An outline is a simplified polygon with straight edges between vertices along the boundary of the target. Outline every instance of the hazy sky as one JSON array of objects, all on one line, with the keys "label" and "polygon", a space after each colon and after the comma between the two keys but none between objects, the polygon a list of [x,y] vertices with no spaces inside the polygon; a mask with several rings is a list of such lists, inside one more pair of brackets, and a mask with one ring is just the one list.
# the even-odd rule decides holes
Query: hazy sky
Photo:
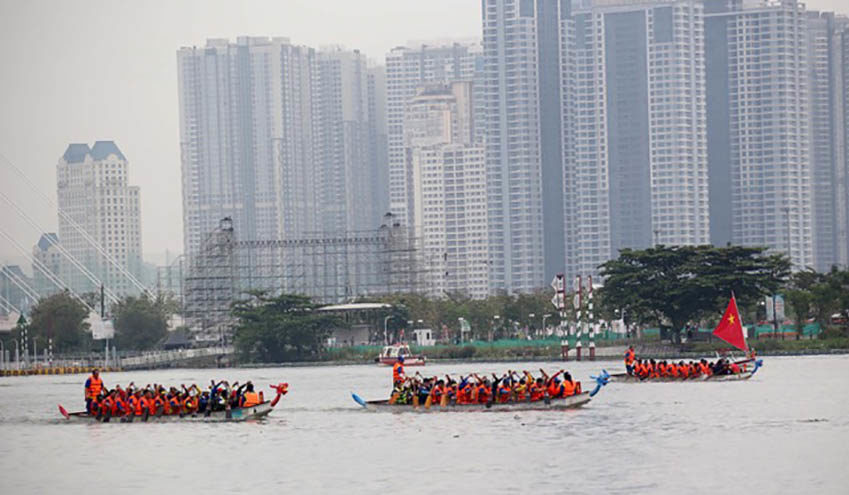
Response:
[{"label": "hazy sky", "polygon": [[[182,226],[176,68],[176,51],[180,46],[203,45],[208,37],[233,38],[240,35],[289,37],[293,42],[318,47],[332,43],[359,49],[375,60],[382,60],[389,49],[410,40],[480,36],[480,0],[307,0],[87,1],[0,0],[0,191],[11,197],[46,229],[56,230],[56,212],[11,171],[4,160],[9,159],[55,199],[55,165],[69,143],[114,139],[130,162],[130,183],[141,187],[143,247],[146,257],[160,264],[166,249],[174,253],[182,251]],[[39,236],[0,199],[0,230],[11,233],[29,250]],[[808,7],[849,13],[848,0],[808,0]],[[0,236],[0,262],[23,262],[12,244]]]}]

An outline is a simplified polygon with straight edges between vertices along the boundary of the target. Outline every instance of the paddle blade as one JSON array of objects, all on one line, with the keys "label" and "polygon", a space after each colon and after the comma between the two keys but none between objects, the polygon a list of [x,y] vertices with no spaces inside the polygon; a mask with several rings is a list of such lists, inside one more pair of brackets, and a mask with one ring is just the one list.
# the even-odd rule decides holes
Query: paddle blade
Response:
[{"label": "paddle blade", "polygon": [[351,395],[353,399],[353,400],[361,406],[365,408],[367,407],[367,403],[360,397],[356,394],[352,392],[351,391]]},{"label": "paddle blade", "polygon": [[70,415],[69,414],[64,407],[60,404],[58,406],[59,411],[65,419],[70,419]]}]

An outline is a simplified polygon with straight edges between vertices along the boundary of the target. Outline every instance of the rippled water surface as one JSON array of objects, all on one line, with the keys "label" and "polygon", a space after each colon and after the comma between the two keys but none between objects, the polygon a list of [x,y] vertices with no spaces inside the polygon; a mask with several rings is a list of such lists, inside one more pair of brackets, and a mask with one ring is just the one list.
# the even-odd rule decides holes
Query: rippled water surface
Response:
[{"label": "rippled water surface", "polygon": [[[205,384],[213,377],[264,384],[289,381],[290,392],[266,420],[244,423],[149,423],[69,424],[60,419],[56,403],[78,410],[82,404],[84,375],[0,378],[0,491],[4,493],[181,493],[185,491],[281,493],[372,493],[390,491],[409,493],[730,493],[849,493],[849,356],[792,358],[766,358],[766,365],[751,381],[734,383],[676,383],[610,384],[586,408],[570,411],[404,414],[364,411],[349,398],[352,390],[367,398],[382,398],[388,390],[392,370],[375,366],[355,366],[220,370],[192,369],[104,374],[107,385],[152,382]],[[538,369],[542,363],[427,365],[428,373]],[[573,375],[585,382],[602,367],[619,368],[619,363],[583,363],[568,363]],[[547,363],[548,370],[559,369],[563,363]]]}]

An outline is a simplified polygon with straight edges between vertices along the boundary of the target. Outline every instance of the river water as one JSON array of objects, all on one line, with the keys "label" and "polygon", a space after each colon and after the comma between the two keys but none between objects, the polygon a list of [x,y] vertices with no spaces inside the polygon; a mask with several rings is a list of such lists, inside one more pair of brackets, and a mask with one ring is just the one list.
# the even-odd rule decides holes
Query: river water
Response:
[{"label": "river water", "polygon": [[[586,407],[573,411],[501,412],[426,414],[363,411],[350,399],[351,390],[368,399],[386,396],[392,371],[375,366],[349,366],[221,370],[191,369],[104,374],[105,384],[207,383],[212,377],[259,383],[271,394],[266,384],[287,381],[291,391],[266,420],[243,423],[149,423],[69,424],[60,419],[57,402],[74,411],[82,405],[84,375],[0,378],[0,493],[193,493],[197,490],[270,493],[370,493],[396,491],[407,493],[710,493],[746,491],[756,493],[849,493],[849,356],[769,358],[757,375],[747,382],[610,384]],[[564,363],[471,363],[429,365],[421,371],[438,374],[513,369],[559,369]],[[567,363],[573,375],[589,388],[589,376],[604,366],[614,371],[621,363]]]}]

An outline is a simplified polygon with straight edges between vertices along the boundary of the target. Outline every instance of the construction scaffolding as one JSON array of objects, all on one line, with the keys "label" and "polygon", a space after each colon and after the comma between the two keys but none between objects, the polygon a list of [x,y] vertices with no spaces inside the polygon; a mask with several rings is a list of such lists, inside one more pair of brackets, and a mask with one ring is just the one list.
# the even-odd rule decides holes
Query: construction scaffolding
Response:
[{"label": "construction scaffolding", "polygon": [[338,235],[312,234],[295,239],[238,241],[231,219],[225,218],[201,245],[199,252],[181,259],[180,272],[187,268],[182,281],[180,298],[186,324],[203,340],[226,340],[234,323],[230,314],[231,305],[249,291],[261,290],[273,295],[288,293],[305,295],[320,303],[333,304],[351,301],[359,297],[398,293],[422,292],[429,280],[428,265],[420,254],[419,243],[409,229],[392,222],[393,218],[387,215],[387,223],[373,231],[347,232]]}]

